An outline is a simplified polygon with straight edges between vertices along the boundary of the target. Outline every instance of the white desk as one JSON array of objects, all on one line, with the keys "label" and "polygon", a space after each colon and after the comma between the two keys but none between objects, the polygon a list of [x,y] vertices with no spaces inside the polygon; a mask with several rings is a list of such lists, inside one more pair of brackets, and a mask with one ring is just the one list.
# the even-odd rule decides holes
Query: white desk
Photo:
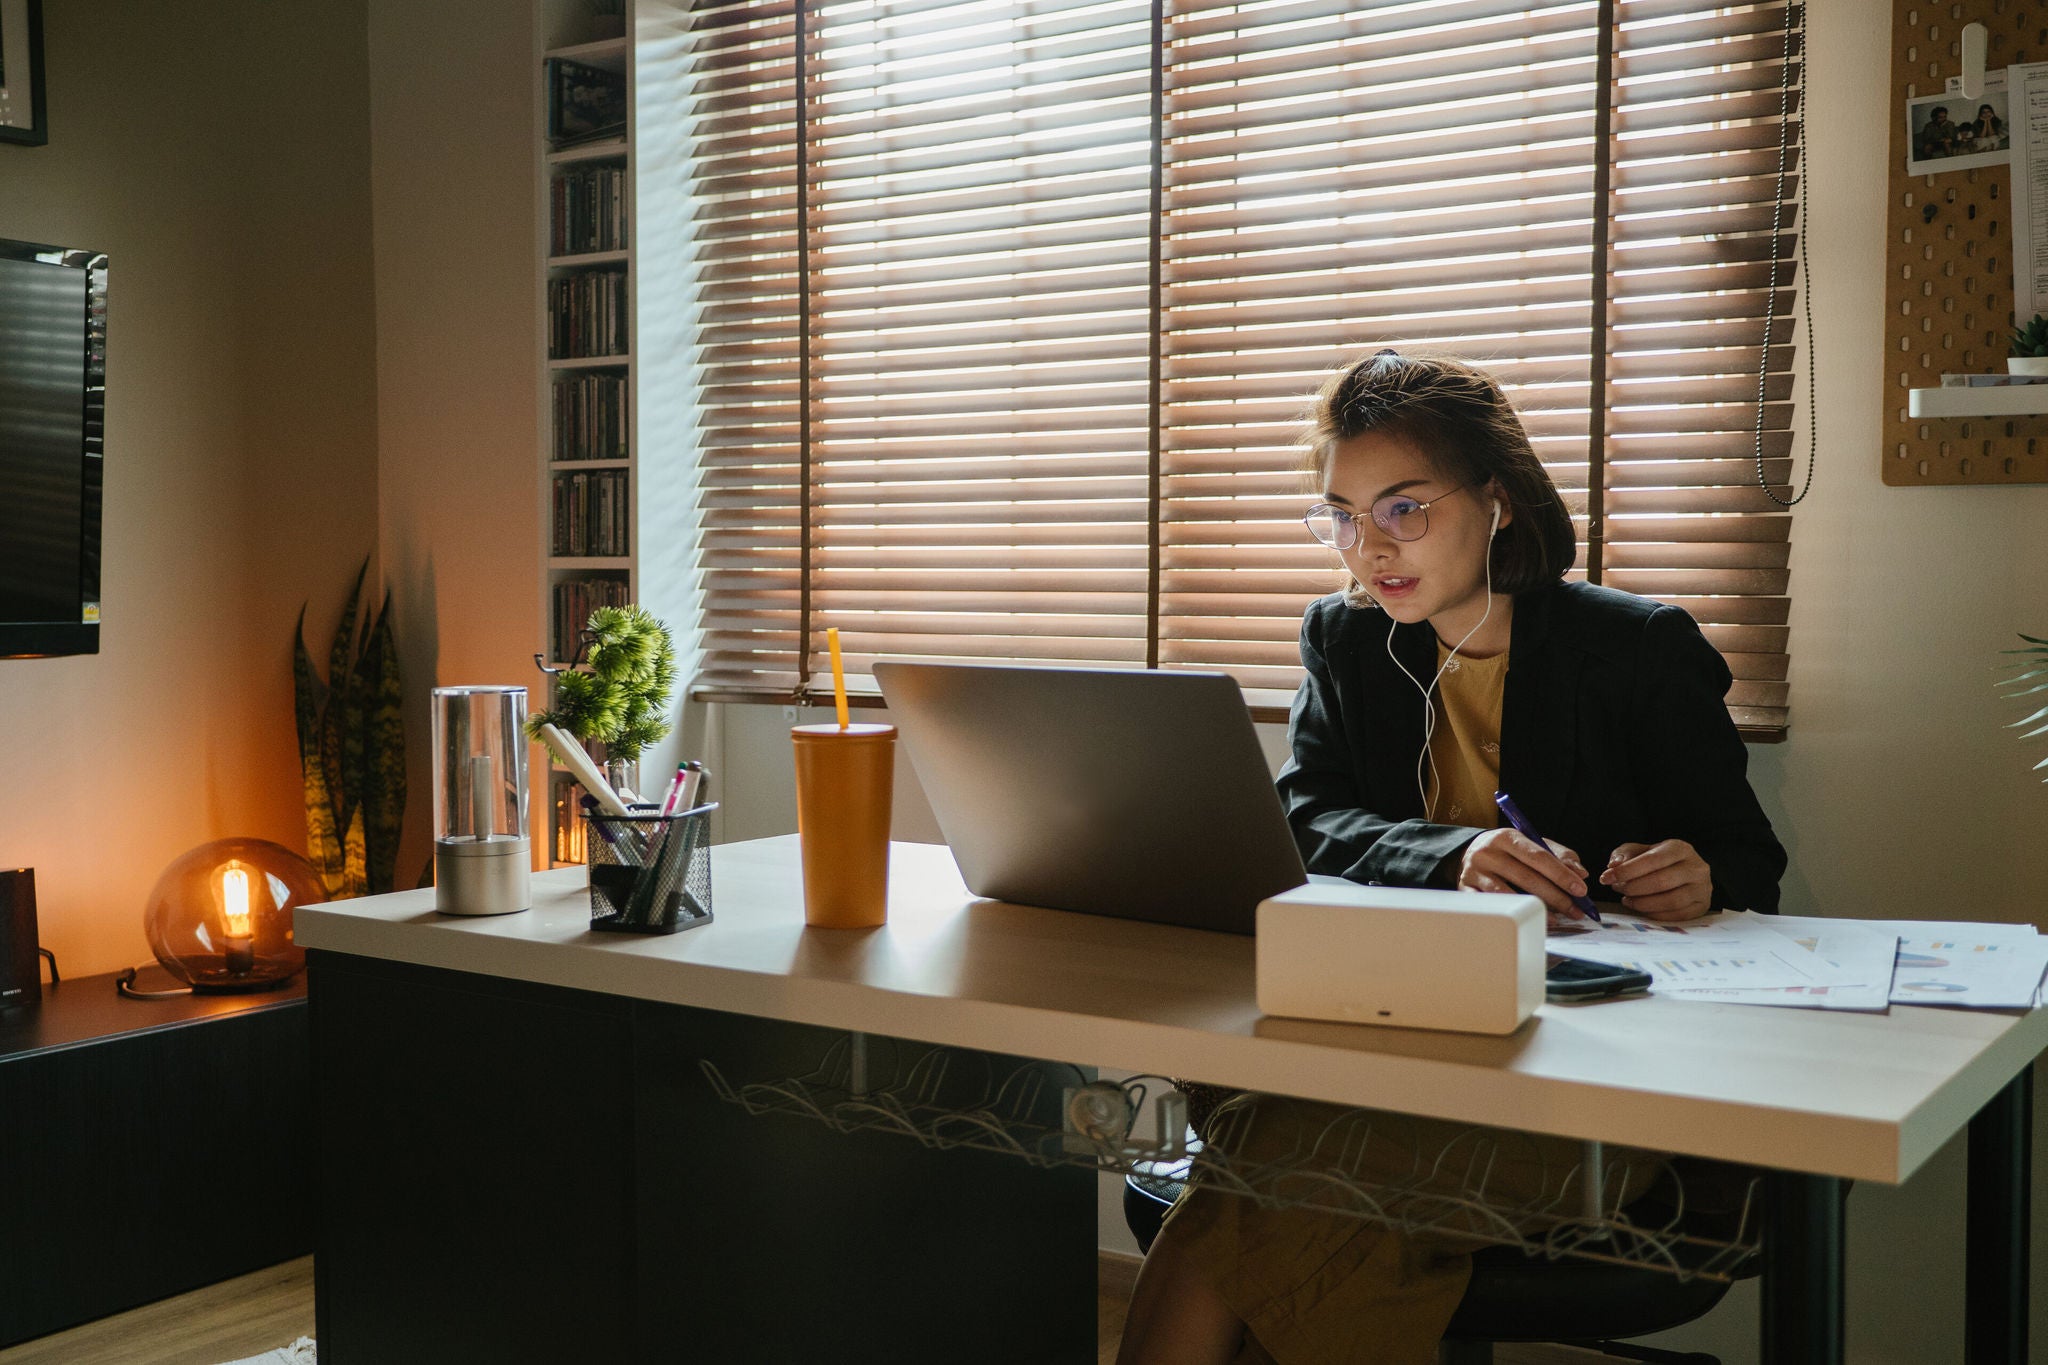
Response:
[{"label": "white desk", "polygon": [[[1495,1038],[1262,1018],[1254,1005],[1252,939],[973,900],[943,846],[898,844],[893,852],[889,924],[875,931],[805,931],[794,836],[714,849],[714,924],[665,938],[590,934],[582,869],[539,874],[533,911],[489,920],[437,917],[427,890],[300,910],[296,935],[307,948],[836,1029],[1145,1072],[1456,1120],[1657,1148],[1778,1168],[1800,1182],[1781,1191],[1795,1227],[1774,1229],[1782,1274],[1765,1296],[1779,1359],[1810,1365],[1840,1352],[1840,1178],[1899,1183],[1998,1097],[1997,1123],[2023,1126],[2028,1065],[2048,1044],[2048,1010],[2025,1015],[1899,1007],[1882,1016],[1676,1002],[1657,998],[1545,1009],[1513,1037]],[[2024,1313],[2024,1263],[2014,1304],[1973,1282],[1971,1316]],[[1994,1189],[1977,1178],[1989,1218]]]}]

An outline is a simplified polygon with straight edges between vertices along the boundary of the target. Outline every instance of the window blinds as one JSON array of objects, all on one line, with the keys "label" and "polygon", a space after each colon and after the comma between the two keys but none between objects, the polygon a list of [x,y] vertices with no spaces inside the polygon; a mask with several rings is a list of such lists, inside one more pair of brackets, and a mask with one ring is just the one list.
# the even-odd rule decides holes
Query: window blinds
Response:
[{"label": "window blinds", "polygon": [[1347,1],[815,0],[809,4],[705,3],[691,50],[699,215],[707,652],[700,695],[779,697],[820,681],[823,629],[838,626],[856,677],[878,656],[1222,668],[1238,677],[1257,708],[1282,708],[1299,672],[1294,639],[1305,603],[1340,581],[1297,520],[1307,501],[1294,440],[1310,393],[1333,368],[1379,345],[1452,353],[1485,366],[1506,386],[1581,526],[1580,575],[1687,606],[1736,670],[1733,715],[1758,734],[1784,727],[1788,516],[1758,489],[1753,455],[1766,309],[1775,312],[1763,417],[1765,477],[1782,488],[1790,457],[1792,176],[1778,180],[1785,13],[1780,4],[1712,8],[1689,0],[1441,0],[1362,6]]}]

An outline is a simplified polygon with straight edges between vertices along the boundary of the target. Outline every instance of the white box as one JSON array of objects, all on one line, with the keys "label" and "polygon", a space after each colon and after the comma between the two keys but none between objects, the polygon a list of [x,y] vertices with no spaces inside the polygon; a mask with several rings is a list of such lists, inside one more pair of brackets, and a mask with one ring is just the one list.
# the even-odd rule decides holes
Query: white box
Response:
[{"label": "white box", "polygon": [[1348,885],[1308,885],[1267,899],[1258,906],[1255,949],[1258,1005],[1268,1015],[1404,1027],[1495,1034],[1511,1034],[1544,1001],[1546,916],[1542,901],[1530,896]]}]

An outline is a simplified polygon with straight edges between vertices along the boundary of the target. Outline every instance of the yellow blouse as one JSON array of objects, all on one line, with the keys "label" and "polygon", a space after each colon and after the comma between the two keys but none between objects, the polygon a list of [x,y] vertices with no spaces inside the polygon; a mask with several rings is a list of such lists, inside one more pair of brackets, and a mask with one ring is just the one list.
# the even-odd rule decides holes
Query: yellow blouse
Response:
[{"label": "yellow blouse", "polygon": [[1484,829],[1498,827],[1501,818],[1492,798],[1498,790],[1502,710],[1509,655],[1506,651],[1485,659],[1449,658],[1449,647],[1438,640],[1437,664],[1441,672],[1436,698],[1436,724],[1429,748],[1434,771],[1427,784],[1427,817],[1435,822]]}]

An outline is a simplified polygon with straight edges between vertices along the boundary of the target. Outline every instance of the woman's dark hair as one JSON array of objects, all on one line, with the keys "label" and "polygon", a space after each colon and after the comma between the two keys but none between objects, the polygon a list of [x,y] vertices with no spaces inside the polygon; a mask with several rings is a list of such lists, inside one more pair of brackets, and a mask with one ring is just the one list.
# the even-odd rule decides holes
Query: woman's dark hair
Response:
[{"label": "woman's dark hair", "polygon": [[[1387,348],[1329,379],[1317,395],[1304,438],[1313,494],[1324,491],[1337,445],[1371,431],[1404,439],[1424,455],[1445,481],[1477,490],[1495,484],[1513,514],[1494,539],[1491,553],[1493,588],[1511,595],[1560,580],[1576,558],[1576,539],[1569,512],[1504,392],[1491,377],[1464,362],[1447,358],[1401,355]],[[1355,581],[1348,595],[1356,606],[1372,605]]]}]

